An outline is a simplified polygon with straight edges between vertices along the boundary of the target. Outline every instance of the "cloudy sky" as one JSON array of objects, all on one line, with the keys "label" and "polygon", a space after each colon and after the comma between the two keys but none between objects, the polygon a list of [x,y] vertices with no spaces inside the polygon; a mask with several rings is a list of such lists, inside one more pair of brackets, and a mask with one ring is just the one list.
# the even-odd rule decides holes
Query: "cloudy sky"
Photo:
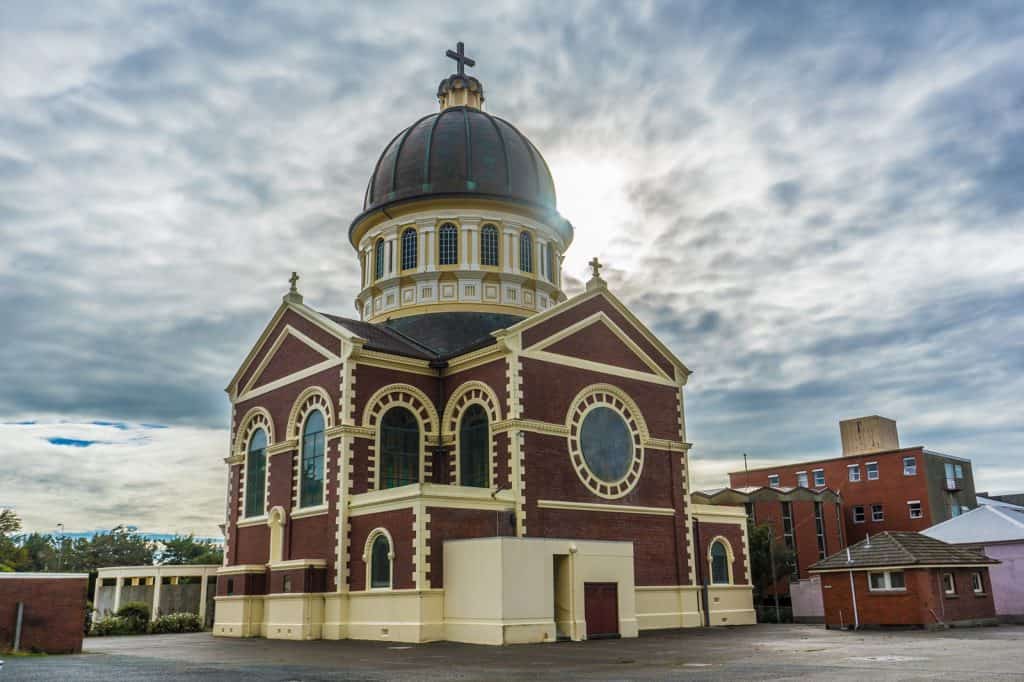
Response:
[{"label": "cloudy sky", "polygon": [[687,416],[698,484],[715,485],[749,453],[753,465],[838,454],[838,419],[877,413],[899,420],[901,442],[972,458],[980,490],[1024,490],[1024,12],[1019,3],[610,3],[494,2],[445,6],[419,2],[329,3],[55,3],[13,1],[0,4],[0,315],[5,333],[0,349],[0,506],[14,505],[31,529],[88,529],[133,522],[144,530],[214,532],[223,515],[229,405],[222,391],[298,269],[307,302],[329,312],[352,315],[358,264],[345,237],[377,155],[394,133],[435,108],[435,85],[452,70],[443,50],[463,39],[486,88],[488,110],[515,123],[543,152],[555,175],[561,212],[577,226],[565,273],[575,292],[592,256],[600,255],[613,289],[695,370],[688,388]]}]

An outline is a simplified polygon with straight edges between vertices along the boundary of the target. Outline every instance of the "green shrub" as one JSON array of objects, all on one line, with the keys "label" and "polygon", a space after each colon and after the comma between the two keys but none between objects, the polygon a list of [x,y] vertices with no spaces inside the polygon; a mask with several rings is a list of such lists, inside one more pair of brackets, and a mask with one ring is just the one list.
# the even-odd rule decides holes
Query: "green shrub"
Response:
[{"label": "green shrub", "polygon": [[136,634],[140,632],[134,619],[131,619],[119,616],[108,616],[94,620],[91,632],[92,636],[107,636]]},{"label": "green shrub", "polygon": [[138,620],[144,622],[148,622],[151,614],[149,605],[144,602],[128,602],[123,605],[120,608],[114,615]]},{"label": "green shrub", "polygon": [[174,613],[157,618],[150,626],[149,631],[154,634],[175,633],[200,632],[203,628],[203,624],[198,615],[191,613]]}]

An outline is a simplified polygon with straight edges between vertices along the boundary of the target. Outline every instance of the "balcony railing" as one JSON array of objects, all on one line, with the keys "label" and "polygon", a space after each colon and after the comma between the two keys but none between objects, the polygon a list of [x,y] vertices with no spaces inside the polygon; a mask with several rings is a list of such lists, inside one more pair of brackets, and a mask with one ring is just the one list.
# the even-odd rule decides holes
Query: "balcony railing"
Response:
[{"label": "balcony railing", "polygon": [[945,489],[948,491],[958,491],[962,489],[962,484],[960,479],[954,478],[946,478],[945,481]]}]

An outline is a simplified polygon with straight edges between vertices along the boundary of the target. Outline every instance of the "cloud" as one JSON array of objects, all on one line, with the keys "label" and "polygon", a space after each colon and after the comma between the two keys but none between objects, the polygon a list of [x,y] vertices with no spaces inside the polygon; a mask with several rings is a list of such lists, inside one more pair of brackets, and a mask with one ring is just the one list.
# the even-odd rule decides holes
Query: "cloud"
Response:
[{"label": "cloud", "polygon": [[[696,371],[687,389],[687,422],[697,464],[715,472],[747,451],[753,463],[836,454],[838,418],[878,412],[898,419],[904,439],[974,459],[981,487],[1024,488],[1024,471],[1005,462],[1023,438],[1014,418],[1024,386],[1018,342],[1024,329],[1021,226],[1024,140],[1024,17],[1012,3],[902,5],[838,2],[767,8],[744,3],[491,3],[484,9],[396,2],[387,6],[251,3],[214,5],[94,4],[41,13],[31,4],[7,3],[0,14],[0,314],[9,333],[0,347],[0,419],[92,421],[101,434],[52,430],[50,437],[111,441],[80,448],[30,442],[68,456],[171,450],[170,442],[193,443],[196,451],[163,472],[206,487],[186,515],[207,527],[221,520],[228,406],[222,390],[276,306],[295,269],[308,302],[325,311],[351,315],[359,268],[345,236],[377,155],[393,134],[435,107],[434,84],[451,70],[442,55],[449,42],[466,35],[492,111],[515,123],[546,155],[577,239],[566,260],[566,289],[578,293],[596,254],[614,290]],[[111,518],[128,497],[79,497],[83,528]],[[157,525],[175,526],[185,514],[139,497],[138,512]],[[114,480],[133,481],[133,457],[126,454]],[[87,475],[79,490],[110,492]],[[114,432],[156,438],[124,444]]]}]

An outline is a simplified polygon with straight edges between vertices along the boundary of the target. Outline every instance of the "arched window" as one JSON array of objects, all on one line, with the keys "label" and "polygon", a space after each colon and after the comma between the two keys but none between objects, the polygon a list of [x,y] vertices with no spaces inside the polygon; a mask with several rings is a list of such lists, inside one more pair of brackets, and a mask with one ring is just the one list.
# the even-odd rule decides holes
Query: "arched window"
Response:
[{"label": "arched window", "polygon": [[446,223],[440,228],[439,237],[439,265],[453,265],[458,263],[458,230],[454,224],[450,223]]},{"label": "arched window", "polygon": [[520,235],[520,270],[523,272],[533,272],[533,256],[532,258],[533,244],[532,239],[529,233],[524,231]]},{"label": "arched window", "polygon": [[374,272],[375,279],[381,279],[384,275],[384,266],[385,244],[383,239],[378,239],[375,246],[375,265]]},{"label": "arched window", "polygon": [[420,461],[420,437],[418,421],[410,411],[401,407],[394,407],[383,415],[380,428],[380,457],[381,463],[380,476],[381,488],[391,488],[419,482]]},{"label": "arched window", "polygon": [[250,439],[246,457],[245,486],[245,517],[261,516],[265,510],[266,458],[267,437],[264,429],[257,429]]},{"label": "arched window", "polygon": [[417,268],[417,260],[418,238],[416,230],[412,228],[407,228],[402,235],[402,270]]},{"label": "arched window", "polygon": [[498,231],[496,226],[492,224],[486,224],[481,231],[480,259],[482,265],[493,266],[498,266]]},{"label": "arched window", "polygon": [[728,550],[723,542],[719,540],[714,542],[711,547],[710,553],[711,559],[711,580],[712,584],[730,584],[730,576]]},{"label": "arched window", "polygon": [[371,547],[369,572],[370,576],[370,589],[388,588],[392,587],[391,576],[391,547],[388,537],[381,532],[374,539]]},{"label": "arched window", "polygon": [[551,244],[549,244],[547,250],[547,277],[550,282],[557,283],[557,279],[556,274],[558,266],[557,263],[557,255]]},{"label": "arched window", "polygon": [[300,492],[299,507],[306,507],[319,505],[323,503],[324,481],[324,460],[325,448],[324,419],[323,414],[318,410],[314,410],[307,418],[303,429],[302,448],[300,471]]},{"label": "arched window", "polygon": [[460,484],[464,486],[483,487],[489,487],[488,465],[489,461],[489,428],[487,415],[483,407],[479,404],[474,404],[468,407],[461,418],[459,440],[459,475]]}]

